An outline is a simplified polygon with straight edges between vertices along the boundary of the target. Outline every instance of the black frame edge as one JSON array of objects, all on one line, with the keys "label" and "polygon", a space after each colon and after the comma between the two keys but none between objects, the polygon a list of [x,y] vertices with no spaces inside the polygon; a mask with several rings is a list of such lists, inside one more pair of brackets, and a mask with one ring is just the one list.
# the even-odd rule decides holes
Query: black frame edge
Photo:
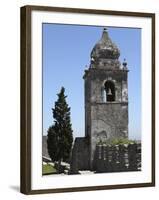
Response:
[{"label": "black frame edge", "polygon": [[151,165],[152,169],[152,183],[154,187],[155,185],[155,172],[156,168],[155,167],[155,145],[156,147],[155,142],[155,30],[156,32],[155,27],[155,22],[156,22],[155,18],[155,14],[152,14],[152,18],[151,16],[152,22],[152,31],[151,29],[152,37],[152,66],[152,93],[151,97],[152,95],[152,167]]},{"label": "black frame edge", "polygon": [[21,50],[20,61],[21,66],[20,71],[20,97],[21,101],[20,110],[20,143],[21,141],[20,148],[20,192],[25,194],[29,194],[31,190],[31,169],[30,165],[31,161],[31,112],[31,67],[31,38],[30,15],[30,8],[26,7],[22,7],[20,11],[20,47]]}]

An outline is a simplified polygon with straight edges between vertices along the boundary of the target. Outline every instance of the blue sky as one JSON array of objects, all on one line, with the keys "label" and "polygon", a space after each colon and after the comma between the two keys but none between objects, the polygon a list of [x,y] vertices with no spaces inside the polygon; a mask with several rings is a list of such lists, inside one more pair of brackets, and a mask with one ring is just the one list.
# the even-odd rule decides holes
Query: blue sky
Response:
[{"label": "blue sky", "polygon": [[[43,134],[46,135],[48,127],[53,123],[52,112],[51,108],[54,107],[54,103],[57,99],[57,94],[63,85],[67,96],[67,101],[71,109],[71,118],[74,137],[79,136],[85,136],[84,129],[84,81],[83,79],[84,71],[90,62],[90,54],[92,49],[98,40],[101,38],[103,27],[72,25],[46,24],[43,24]],[[119,48],[121,54],[119,59],[122,63],[124,58],[126,58],[130,72],[128,74],[129,107],[129,138],[136,139],[141,139],[141,64],[141,29],[127,28],[107,27],[109,35]]]}]

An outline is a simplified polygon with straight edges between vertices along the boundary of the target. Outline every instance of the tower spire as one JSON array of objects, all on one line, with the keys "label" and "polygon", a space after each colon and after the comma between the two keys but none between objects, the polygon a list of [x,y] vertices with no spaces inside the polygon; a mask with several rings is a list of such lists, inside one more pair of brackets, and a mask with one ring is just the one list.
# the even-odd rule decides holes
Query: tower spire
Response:
[{"label": "tower spire", "polygon": [[114,68],[115,69],[119,69],[120,65],[120,63],[119,59],[118,59],[120,55],[120,51],[118,47],[116,45],[111,39],[109,36],[108,30],[105,26],[103,29],[102,35],[100,39],[95,45],[91,52],[91,67],[96,68],[110,69]]}]

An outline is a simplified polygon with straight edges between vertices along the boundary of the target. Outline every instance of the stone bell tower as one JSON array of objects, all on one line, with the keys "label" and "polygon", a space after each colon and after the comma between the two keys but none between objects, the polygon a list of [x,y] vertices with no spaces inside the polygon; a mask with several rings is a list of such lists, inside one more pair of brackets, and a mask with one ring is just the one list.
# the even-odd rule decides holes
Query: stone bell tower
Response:
[{"label": "stone bell tower", "polygon": [[89,142],[90,164],[91,169],[93,165],[94,154],[97,143],[104,141],[110,138],[115,138],[128,137],[128,91],[127,78],[128,74],[127,63],[124,61],[122,65],[121,65],[119,60],[120,52],[118,48],[111,40],[109,36],[106,28],[104,28],[101,39],[97,43],[94,47],[91,53],[91,62],[88,70],[85,70],[84,78],[85,86],[85,135]]}]

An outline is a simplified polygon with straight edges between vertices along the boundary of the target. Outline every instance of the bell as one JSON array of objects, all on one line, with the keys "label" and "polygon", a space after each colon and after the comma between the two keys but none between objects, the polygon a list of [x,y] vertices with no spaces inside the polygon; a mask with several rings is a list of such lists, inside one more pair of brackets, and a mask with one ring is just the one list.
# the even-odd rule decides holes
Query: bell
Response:
[{"label": "bell", "polygon": [[111,89],[109,87],[108,91],[108,95],[112,95]]}]

